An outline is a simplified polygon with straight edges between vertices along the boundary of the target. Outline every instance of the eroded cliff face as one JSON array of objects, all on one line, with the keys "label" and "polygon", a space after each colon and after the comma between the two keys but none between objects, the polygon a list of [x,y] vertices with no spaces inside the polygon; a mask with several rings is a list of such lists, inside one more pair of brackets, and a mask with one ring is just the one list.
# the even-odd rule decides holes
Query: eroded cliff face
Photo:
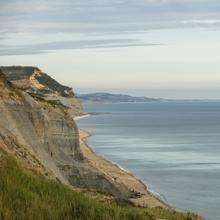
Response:
[{"label": "eroded cliff face", "polygon": [[42,71],[38,67],[8,66],[4,67],[0,67],[0,68],[4,73],[9,81],[18,88],[23,90],[30,94],[40,97],[48,101],[52,101],[55,103],[59,103],[65,106],[72,117],[77,116],[83,114],[83,109],[80,101],[73,92],[72,88],[62,85],[58,82]]},{"label": "eroded cliff face", "polygon": [[77,187],[83,187],[90,188],[111,193],[116,196],[124,198],[129,198],[132,192],[123,185],[116,183],[98,170],[91,167],[81,152],[79,144],[78,130],[72,116],[66,107],[62,105],[53,103],[27,92],[27,90],[16,89],[16,85],[9,82],[0,69],[0,147],[2,147],[8,152],[14,155],[20,160],[24,162],[31,168],[36,170],[49,177],[58,179],[63,183]]}]

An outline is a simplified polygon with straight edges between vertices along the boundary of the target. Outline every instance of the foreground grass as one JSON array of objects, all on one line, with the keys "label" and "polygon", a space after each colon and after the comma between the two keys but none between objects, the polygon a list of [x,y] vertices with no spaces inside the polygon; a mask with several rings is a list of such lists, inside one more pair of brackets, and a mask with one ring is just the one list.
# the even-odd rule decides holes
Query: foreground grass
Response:
[{"label": "foreground grass", "polygon": [[192,214],[184,214],[169,210],[136,208],[124,206],[123,207],[116,204],[110,204],[96,201],[80,192],[75,192],[61,184],[47,179],[30,171],[24,169],[11,157],[4,155],[4,159],[0,159],[0,219],[3,220],[45,220],[123,220],[149,220],[158,219],[181,220],[193,220],[200,219]]}]

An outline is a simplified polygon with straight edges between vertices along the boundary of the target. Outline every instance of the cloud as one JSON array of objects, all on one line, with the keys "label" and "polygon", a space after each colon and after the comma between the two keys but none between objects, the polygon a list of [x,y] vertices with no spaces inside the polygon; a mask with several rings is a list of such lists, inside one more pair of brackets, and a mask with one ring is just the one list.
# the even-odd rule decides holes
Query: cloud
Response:
[{"label": "cloud", "polygon": [[103,40],[98,39],[100,40],[86,40],[64,41],[52,42],[48,43],[34,44],[25,45],[13,46],[0,45],[0,56],[17,55],[39,54],[43,53],[47,53],[52,51],[61,50],[79,49],[94,48],[111,48],[124,47],[145,46],[159,46],[163,44],[156,44],[140,42],[140,41],[132,39],[107,39]]}]

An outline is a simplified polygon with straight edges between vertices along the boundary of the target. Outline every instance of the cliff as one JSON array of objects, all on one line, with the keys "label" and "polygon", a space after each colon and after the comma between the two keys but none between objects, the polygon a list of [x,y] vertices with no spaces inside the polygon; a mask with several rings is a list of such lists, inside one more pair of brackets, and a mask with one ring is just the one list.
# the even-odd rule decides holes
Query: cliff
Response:
[{"label": "cliff", "polygon": [[[127,199],[134,196],[134,192],[130,190],[124,185],[116,182],[94,167],[92,167],[82,153],[79,144],[79,136],[77,127],[68,109],[63,105],[51,103],[48,99],[47,94],[45,99],[41,97],[33,95],[35,92],[39,94],[38,88],[26,75],[17,77],[17,72],[13,73],[13,68],[0,68],[7,71],[7,78],[1,71],[0,76],[0,108],[1,112],[0,117],[0,145],[7,151],[13,154],[20,160],[24,161],[31,168],[37,170],[47,176],[57,179],[66,184],[76,187],[92,188],[96,190],[110,193],[118,197]],[[28,75],[33,77],[32,68]],[[68,98],[73,96],[73,92],[69,93]],[[12,78],[12,83],[7,80]],[[25,83],[20,82],[24,79]],[[38,72],[40,71],[34,68]]]},{"label": "cliff", "polygon": [[[88,134],[80,132],[80,139],[78,129],[68,108],[61,103],[55,103],[39,95],[39,91],[34,87],[25,74],[25,84],[30,83],[30,87],[22,87],[16,74],[12,71],[8,72],[7,78],[0,68],[0,177],[0,219],[80,219],[127,220],[132,219],[155,220],[160,219],[189,220],[198,220],[203,219],[192,213],[186,213],[178,212],[150,194],[143,183],[137,179],[131,174],[120,169],[109,161],[95,154],[89,147],[84,140]],[[143,205],[150,208],[143,209],[134,207],[131,202],[136,205]],[[16,80],[7,81],[14,74],[16,75]],[[67,95],[73,97],[74,95],[73,91]],[[33,86],[36,92],[31,91]]]}]

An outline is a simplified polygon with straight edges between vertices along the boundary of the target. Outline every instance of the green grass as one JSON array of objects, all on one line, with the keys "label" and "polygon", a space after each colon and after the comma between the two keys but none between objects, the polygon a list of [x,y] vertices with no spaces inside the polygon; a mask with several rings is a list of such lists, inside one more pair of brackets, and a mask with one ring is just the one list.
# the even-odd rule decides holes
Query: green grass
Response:
[{"label": "green grass", "polygon": [[4,154],[4,159],[0,159],[0,219],[3,220],[50,220],[149,220],[158,219],[181,220],[191,220],[200,219],[192,214],[184,214],[169,210],[137,208],[129,206],[120,206],[114,203],[100,202],[96,201],[84,193],[73,191],[64,185],[54,181],[49,180],[44,177],[22,168],[18,162],[11,157]]}]

